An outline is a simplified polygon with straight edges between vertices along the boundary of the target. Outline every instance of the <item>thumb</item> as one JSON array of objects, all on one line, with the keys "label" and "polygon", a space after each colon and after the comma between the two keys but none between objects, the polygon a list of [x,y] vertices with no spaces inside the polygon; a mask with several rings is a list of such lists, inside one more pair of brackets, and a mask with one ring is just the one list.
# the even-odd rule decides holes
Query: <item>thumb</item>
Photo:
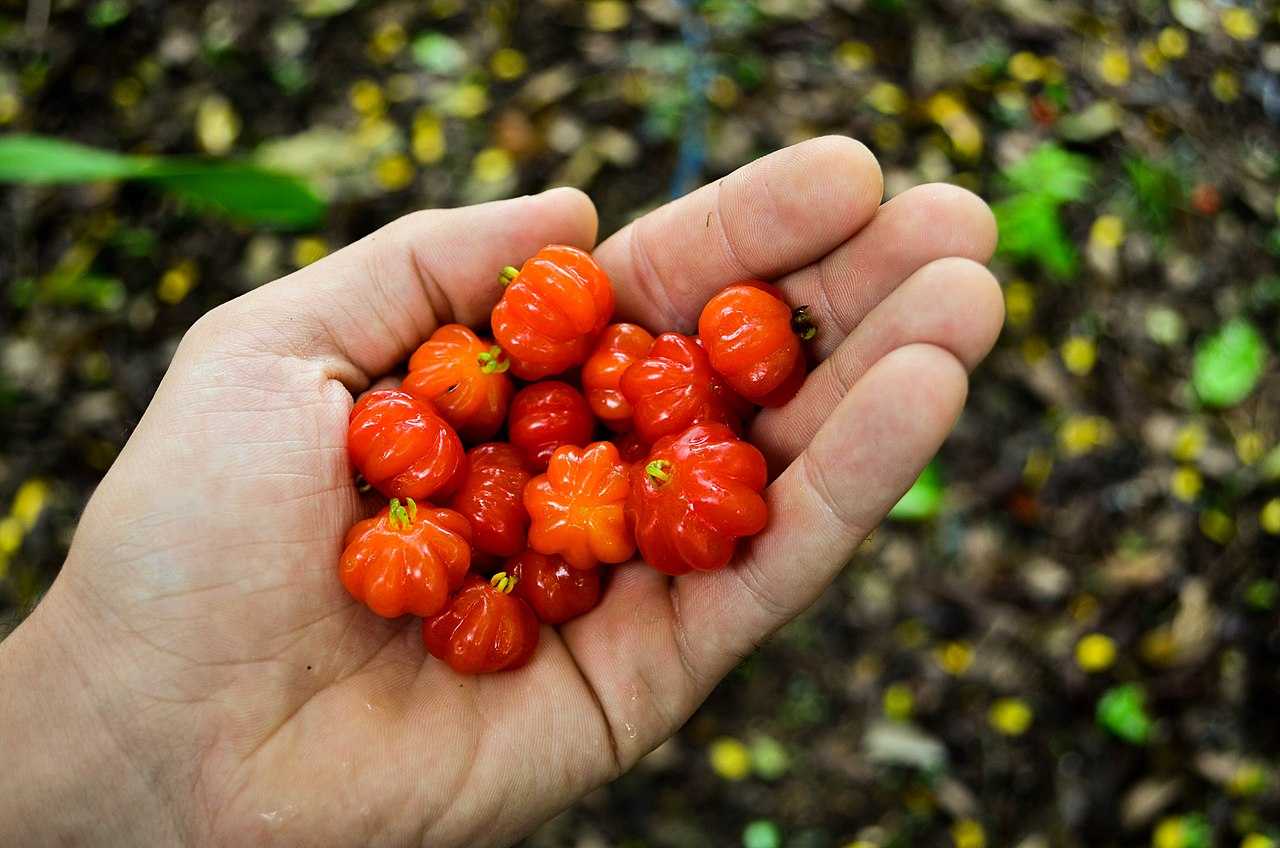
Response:
[{"label": "thumb", "polygon": [[338,360],[343,373],[362,385],[394,367],[442,323],[480,323],[501,294],[496,275],[504,265],[516,264],[550,242],[592,249],[596,235],[597,217],[590,199],[577,189],[557,188],[535,195],[452,209],[426,210],[411,213],[311,265],[219,307],[201,321],[230,336],[252,337],[255,348],[282,355]]}]

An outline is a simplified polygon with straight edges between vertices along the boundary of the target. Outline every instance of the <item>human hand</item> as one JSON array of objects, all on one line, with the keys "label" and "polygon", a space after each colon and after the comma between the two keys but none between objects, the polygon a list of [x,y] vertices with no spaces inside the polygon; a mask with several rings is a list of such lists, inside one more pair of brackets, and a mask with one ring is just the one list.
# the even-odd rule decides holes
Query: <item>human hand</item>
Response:
[{"label": "human hand", "polygon": [[350,599],[335,576],[343,534],[364,512],[345,453],[346,418],[357,394],[395,367],[442,322],[482,324],[499,294],[495,271],[553,242],[593,248],[597,218],[586,196],[569,189],[462,209],[413,213],[320,262],[211,311],[189,331],[143,419],[85,511],[64,570],[32,616],[0,648],[0,708],[6,764],[0,783],[0,832],[31,834],[31,841],[252,844],[485,845],[510,843],[593,788],[617,776],[680,727],[720,679],[764,638],[813,602],[934,454],[962,409],[969,370],[989,351],[1003,319],[1000,289],[984,266],[996,240],[993,219],[977,197],[947,185],[918,187],[881,206],[881,172],[867,148],[848,139],[823,137],[770,155],[633,223],[594,250],[617,291],[617,317],[657,329],[693,330],[701,305],[720,287],[746,276],[777,280],[793,304],[808,303],[821,328],[814,348],[821,360],[793,402],[758,415],[750,436],[771,461],[770,525],[727,570],[670,578],[636,562],[613,569],[601,606],[556,632],[545,627],[534,659],[519,671],[464,678],[425,656],[417,620],[383,621]]}]

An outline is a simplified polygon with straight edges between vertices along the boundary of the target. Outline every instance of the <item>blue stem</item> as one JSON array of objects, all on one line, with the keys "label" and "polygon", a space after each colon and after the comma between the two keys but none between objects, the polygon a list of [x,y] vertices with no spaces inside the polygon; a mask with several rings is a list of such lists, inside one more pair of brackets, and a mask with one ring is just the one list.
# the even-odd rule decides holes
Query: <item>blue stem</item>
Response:
[{"label": "blue stem", "polygon": [[686,86],[689,100],[684,115],[677,163],[670,190],[672,198],[682,196],[701,183],[706,154],[708,111],[706,91],[712,76],[712,66],[709,53],[710,32],[706,22],[696,9],[697,0],[680,0],[683,11],[681,26],[682,39],[690,57],[690,63],[686,77]]}]

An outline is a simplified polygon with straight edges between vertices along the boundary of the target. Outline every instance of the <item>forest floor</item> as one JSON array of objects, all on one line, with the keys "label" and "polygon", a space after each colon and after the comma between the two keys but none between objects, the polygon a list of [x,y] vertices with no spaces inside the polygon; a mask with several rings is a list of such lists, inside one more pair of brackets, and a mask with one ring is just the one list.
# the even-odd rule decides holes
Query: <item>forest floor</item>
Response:
[{"label": "forest floor", "polygon": [[1050,846],[1271,847],[1280,830],[1280,376],[1273,353],[1280,341],[1280,14],[1272,3],[880,0],[430,2],[65,0],[51,4],[0,0],[0,130],[40,133],[121,152],[243,156],[305,176],[329,198],[323,221],[298,233],[225,220],[135,181],[0,191],[0,608],[16,621],[55,577],[86,499],[136,424],[185,329],[208,308],[315,259],[405,212],[576,184],[596,200],[605,234],[695,183],[713,179],[772,149],[826,132],[859,137],[882,159],[888,194],[939,179],[971,188],[998,207],[1008,321],[996,351],[974,377],[968,409],[928,477],[815,606],[736,670],[674,740],[530,838],[530,846]]}]

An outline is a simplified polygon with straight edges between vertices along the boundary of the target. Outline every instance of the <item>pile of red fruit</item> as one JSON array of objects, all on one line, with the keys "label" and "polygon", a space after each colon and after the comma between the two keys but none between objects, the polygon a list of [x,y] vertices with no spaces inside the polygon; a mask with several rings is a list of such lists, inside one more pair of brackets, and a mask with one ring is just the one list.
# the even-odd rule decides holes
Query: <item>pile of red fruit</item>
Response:
[{"label": "pile of red fruit", "polygon": [[[412,356],[401,389],[368,392],[352,409],[348,434],[350,461],[368,484],[392,500],[387,508],[350,529],[340,564],[340,581],[354,597],[382,617],[421,616],[427,650],[459,672],[478,673],[519,667],[535,652],[540,622],[559,625],[594,608],[601,596],[600,565],[628,561],[636,551],[653,567],[671,575],[726,567],[738,539],[759,533],[767,523],[765,458],[740,436],[754,405],[779,406],[795,395],[808,369],[803,342],[815,333],[804,307],[792,311],[774,286],[760,281],[742,281],[718,292],[701,311],[697,337],[668,332],[655,337],[635,324],[610,324],[615,302],[609,278],[587,253],[571,247],[547,246],[522,266],[501,272],[505,290],[491,313],[492,342],[457,324],[440,327]],[[594,441],[602,424],[612,438]],[[505,424],[507,441],[496,441]]]}]

